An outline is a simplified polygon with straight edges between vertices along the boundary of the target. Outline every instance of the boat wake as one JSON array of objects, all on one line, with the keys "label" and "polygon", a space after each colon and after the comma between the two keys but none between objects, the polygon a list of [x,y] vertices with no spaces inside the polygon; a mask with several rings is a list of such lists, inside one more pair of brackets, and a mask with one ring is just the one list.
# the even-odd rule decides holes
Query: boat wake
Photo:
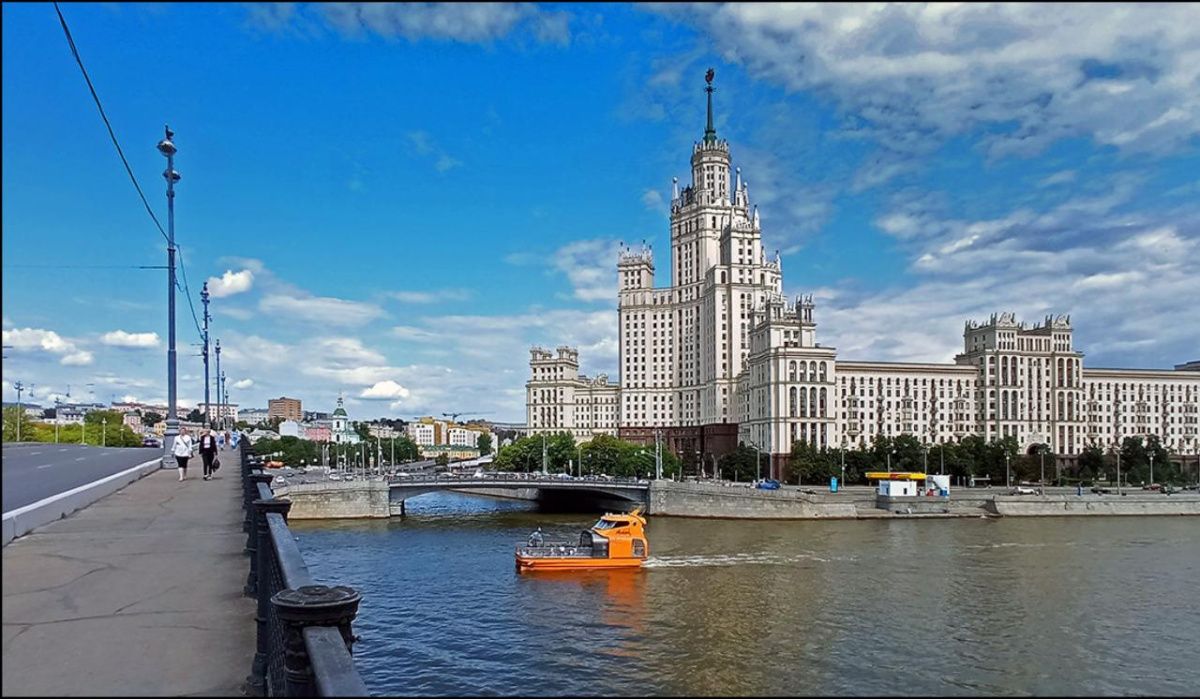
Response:
[{"label": "boat wake", "polygon": [[713,567],[745,565],[789,565],[811,561],[826,563],[837,560],[853,560],[853,557],[824,557],[811,554],[795,554],[785,555],[763,552],[758,553],[749,553],[650,557],[643,564],[643,568]]}]

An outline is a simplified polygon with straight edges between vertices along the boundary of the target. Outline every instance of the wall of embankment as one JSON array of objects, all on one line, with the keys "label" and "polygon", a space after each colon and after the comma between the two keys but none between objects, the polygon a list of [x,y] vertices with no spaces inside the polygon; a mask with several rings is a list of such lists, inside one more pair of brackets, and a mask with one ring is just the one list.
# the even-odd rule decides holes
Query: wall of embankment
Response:
[{"label": "wall of embankment", "polygon": [[500,489],[492,488],[488,489],[484,488],[455,488],[451,491],[469,494],[508,499],[535,501],[539,499],[539,491],[535,488],[524,488]]},{"label": "wall of embankment", "polygon": [[650,484],[648,514],[655,516],[670,516],[708,518],[787,519],[853,519],[857,517],[855,505],[851,502],[826,502],[821,495],[810,495],[791,490],[770,491],[737,486],[665,481],[654,481]]},{"label": "wall of embankment", "polygon": [[321,519],[386,518],[390,516],[388,483],[381,481],[358,481],[293,484],[275,489],[276,494],[291,501],[288,518],[298,520]]},{"label": "wall of embankment", "polygon": [[1009,496],[997,495],[984,507],[990,512],[1004,516],[1018,517],[1027,516],[1078,516],[1095,515],[1118,516],[1181,515],[1200,516],[1200,495],[1181,495],[1139,494],[1128,495],[1083,495]]}]

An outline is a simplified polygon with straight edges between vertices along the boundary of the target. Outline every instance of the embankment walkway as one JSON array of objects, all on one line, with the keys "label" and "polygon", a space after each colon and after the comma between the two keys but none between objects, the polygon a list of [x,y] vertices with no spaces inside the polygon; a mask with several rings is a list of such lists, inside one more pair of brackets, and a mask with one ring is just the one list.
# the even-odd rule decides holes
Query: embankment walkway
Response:
[{"label": "embankment walkway", "polygon": [[239,453],[235,450],[221,452],[222,467],[214,480],[204,482],[199,457],[192,459],[186,482],[179,482],[176,470],[159,470],[63,519],[37,529],[5,546],[2,553],[3,695],[110,696],[239,695],[255,652],[255,600],[242,596],[246,575]]}]

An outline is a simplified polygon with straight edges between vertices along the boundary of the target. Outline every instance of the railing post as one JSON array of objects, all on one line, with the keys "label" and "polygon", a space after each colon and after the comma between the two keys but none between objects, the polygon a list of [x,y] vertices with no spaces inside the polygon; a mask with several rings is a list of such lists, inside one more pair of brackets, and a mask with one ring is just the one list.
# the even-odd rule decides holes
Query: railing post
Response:
[{"label": "railing post", "polygon": [[269,625],[270,600],[273,593],[271,581],[275,552],[270,540],[270,531],[267,515],[273,512],[281,514],[286,520],[291,504],[288,500],[266,500],[256,499],[253,503],[256,527],[256,550],[252,558],[252,569],[245,588],[245,594],[257,596],[256,619],[256,650],[250,675],[246,678],[246,694],[253,696],[266,696],[266,672],[270,649],[271,635]]},{"label": "railing post", "polygon": [[352,652],[353,636],[351,624],[356,615],[361,595],[350,587],[337,586],[313,585],[279,591],[270,599],[283,628],[286,689],[286,696],[313,696],[316,692],[313,680],[311,662],[308,655],[303,632],[306,627],[321,626],[334,626],[338,628],[346,645],[347,651]]},{"label": "railing post", "polygon": [[260,472],[252,472],[247,481],[247,512],[249,520],[249,527],[247,531],[247,539],[243,550],[250,555],[253,568],[255,557],[254,559],[255,544],[257,533],[256,517],[254,503],[259,498],[258,491],[258,484],[263,483],[269,485],[273,479],[273,475]]}]

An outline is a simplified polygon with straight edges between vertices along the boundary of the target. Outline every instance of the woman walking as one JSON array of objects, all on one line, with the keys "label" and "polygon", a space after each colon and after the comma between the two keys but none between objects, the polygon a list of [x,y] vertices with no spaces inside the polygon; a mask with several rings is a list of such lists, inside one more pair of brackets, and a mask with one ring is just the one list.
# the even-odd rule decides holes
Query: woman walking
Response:
[{"label": "woman walking", "polygon": [[218,451],[218,447],[216,438],[212,433],[210,429],[206,428],[205,429],[199,440],[199,452],[202,458],[204,471],[203,480],[211,480],[214,470],[212,466]]},{"label": "woman walking", "polygon": [[185,480],[188,462],[192,455],[193,442],[186,429],[181,427],[180,434],[176,436],[173,446],[173,454],[176,458],[179,474],[179,481]]}]

